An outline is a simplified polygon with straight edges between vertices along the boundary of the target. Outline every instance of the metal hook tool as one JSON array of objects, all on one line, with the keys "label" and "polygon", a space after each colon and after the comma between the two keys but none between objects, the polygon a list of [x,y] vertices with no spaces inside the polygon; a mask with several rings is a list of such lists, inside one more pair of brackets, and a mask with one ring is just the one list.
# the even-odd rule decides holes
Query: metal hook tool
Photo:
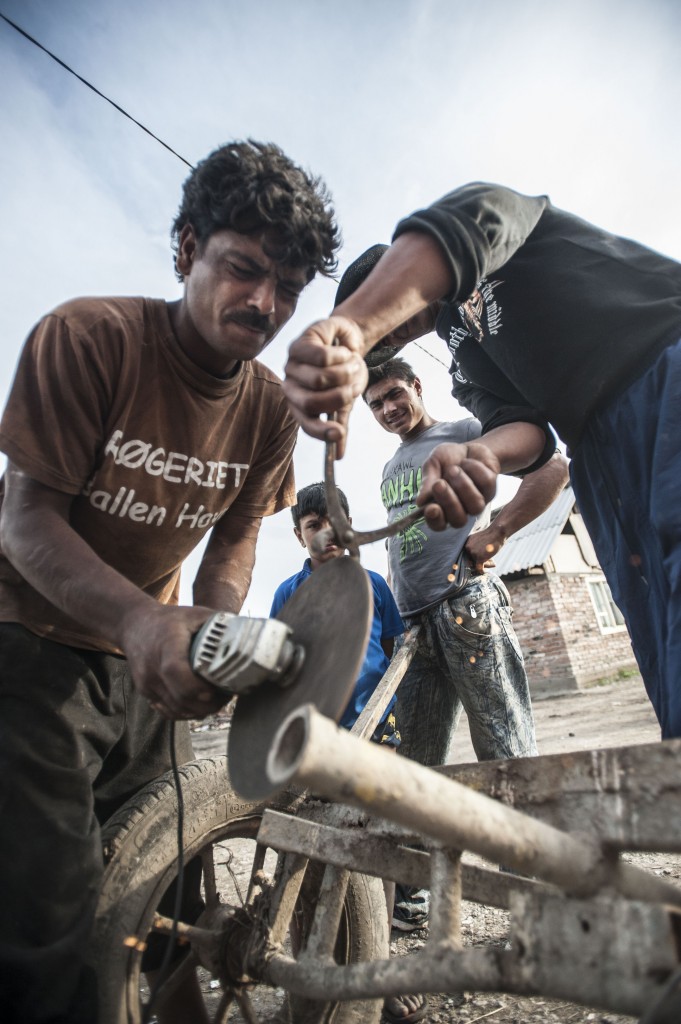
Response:
[{"label": "metal hook tool", "polygon": [[[325,472],[324,477],[327,512],[331,527],[317,534],[313,540],[312,547],[315,554],[323,554],[329,540],[333,540],[338,546],[347,550],[352,558],[359,560],[359,547],[395,535],[423,518],[423,508],[418,508],[392,523],[374,530],[364,531],[356,531],[342,508],[334,473],[334,463],[336,459],[336,441],[327,441],[325,448]],[[336,413],[329,414],[329,422],[335,421]]]}]

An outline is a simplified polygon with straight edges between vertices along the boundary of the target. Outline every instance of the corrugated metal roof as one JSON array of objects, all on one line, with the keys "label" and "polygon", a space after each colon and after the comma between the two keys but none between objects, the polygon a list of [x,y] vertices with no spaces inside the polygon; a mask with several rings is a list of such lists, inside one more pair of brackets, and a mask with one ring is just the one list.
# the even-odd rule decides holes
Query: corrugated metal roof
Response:
[{"label": "corrugated metal roof", "polygon": [[568,485],[549,508],[529,524],[510,537],[503,547],[494,557],[495,567],[494,571],[501,576],[544,564],[556,539],[560,534],[575,504],[575,497],[572,488]]}]

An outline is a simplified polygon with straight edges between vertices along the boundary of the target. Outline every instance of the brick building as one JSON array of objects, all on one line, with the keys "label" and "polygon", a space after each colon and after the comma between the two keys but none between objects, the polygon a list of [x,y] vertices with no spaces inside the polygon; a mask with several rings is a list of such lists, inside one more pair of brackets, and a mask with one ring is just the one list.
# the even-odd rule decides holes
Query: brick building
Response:
[{"label": "brick building", "polygon": [[514,623],[523,651],[532,692],[536,696],[581,688],[636,665],[628,633],[619,610],[615,604],[577,507],[572,489],[568,486],[548,510],[509,540],[495,558],[496,570],[508,587],[514,608]]}]

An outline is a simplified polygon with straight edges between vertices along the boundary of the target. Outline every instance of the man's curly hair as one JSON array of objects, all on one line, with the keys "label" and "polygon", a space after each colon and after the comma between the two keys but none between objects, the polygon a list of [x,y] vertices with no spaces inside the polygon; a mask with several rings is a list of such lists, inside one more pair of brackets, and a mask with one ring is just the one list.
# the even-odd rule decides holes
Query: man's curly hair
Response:
[{"label": "man's curly hair", "polygon": [[[181,206],[172,226],[171,237],[173,251],[177,257],[180,235],[186,224],[192,226],[200,246],[217,230],[230,229],[246,235],[266,231],[271,256],[279,262],[307,270],[311,281],[317,272],[330,277],[337,268],[336,254],[341,242],[328,190],[320,178],[311,176],[296,165],[274,144],[248,140],[228,144],[216,149],[197,165],[184,183]],[[183,277],[175,268],[178,279]]]}]

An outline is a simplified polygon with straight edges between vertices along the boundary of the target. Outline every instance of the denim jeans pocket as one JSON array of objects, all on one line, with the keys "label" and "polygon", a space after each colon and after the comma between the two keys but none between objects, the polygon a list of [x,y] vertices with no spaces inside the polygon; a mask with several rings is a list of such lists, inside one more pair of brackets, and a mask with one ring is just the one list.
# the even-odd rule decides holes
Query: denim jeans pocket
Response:
[{"label": "denim jeans pocket", "polygon": [[494,635],[500,631],[493,614],[494,609],[486,594],[477,587],[468,587],[464,593],[449,598],[441,605],[441,613],[448,631],[468,646],[475,649],[488,647],[492,643]]}]

